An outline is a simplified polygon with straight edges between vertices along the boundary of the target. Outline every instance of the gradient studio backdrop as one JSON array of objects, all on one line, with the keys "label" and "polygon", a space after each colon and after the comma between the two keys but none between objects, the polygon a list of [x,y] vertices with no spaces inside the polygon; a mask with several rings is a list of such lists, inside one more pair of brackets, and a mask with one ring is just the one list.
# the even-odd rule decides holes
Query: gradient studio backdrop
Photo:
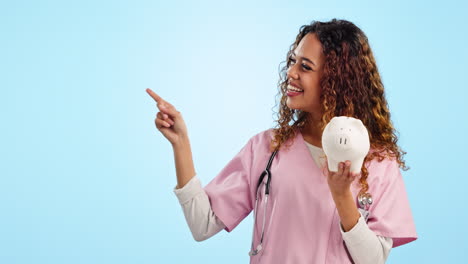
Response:
[{"label": "gradient studio backdrop", "polygon": [[399,143],[408,154],[404,157],[411,169],[403,173],[419,237],[416,241],[392,250],[387,263],[457,263],[466,256],[466,190],[467,108],[466,62],[468,58],[466,21],[467,5],[451,1],[409,3],[403,1],[381,4],[371,1],[231,1],[223,3],[216,1],[4,1],[0,8],[1,153],[0,190],[0,263],[221,263],[248,263],[253,219],[252,213],[230,233],[223,231],[206,241],[197,242],[193,239],[173,190],[176,180],[172,148],[169,143],[155,127],[156,104],[144,90],[149,87],[178,108],[182,113],[189,130],[196,171],[203,185],[207,184],[254,134],[273,126],[273,109],[276,103],[278,69],[301,26],[314,20],[347,19],[361,27],[370,40],[384,83],[393,121],[400,134]]}]

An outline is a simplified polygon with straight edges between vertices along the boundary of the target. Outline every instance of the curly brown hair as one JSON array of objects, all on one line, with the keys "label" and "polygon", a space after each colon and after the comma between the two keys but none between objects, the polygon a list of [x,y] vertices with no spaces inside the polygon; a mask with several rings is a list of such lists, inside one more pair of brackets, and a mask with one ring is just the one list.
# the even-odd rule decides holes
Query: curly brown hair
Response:
[{"label": "curly brown hair", "polygon": [[[296,135],[297,130],[305,127],[311,119],[307,112],[291,109],[286,105],[287,97],[286,93],[288,84],[287,71],[291,62],[291,55],[305,35],[310,33],[315,34],[322,45],[322,51],[325,57],[324,70],[320,80],[321,93],[320,100],[322,115],[319,125],[321,132],[334,116],[350,116],[361,120],[368,130],[371,146],[371,150],[365,158],[361,170],[361,175],[359,182],[361,189],[359,194],[367,193],[368,187],[367,179],[368,175],[367,164],[376,157],[380,163],[385,157],[395,157],[403,170],[409,170],[403,159],[404,153],[397,144],[398,137],[390,119],[390,113],[385,96],[383,84],[372,52],[366,35],[354,23],[344,20],[333,19],[328,22],[313,21],[308,25],[301,26],[295,41],[290,47],[286,57],[286,64],[280,71],[279,90],[277,96],[281,95],[277,123],[273,130],[274,136],[270,145],[270,151],[280,149],[283,144]],[[290,146],[285,144],[287,149]]]}]

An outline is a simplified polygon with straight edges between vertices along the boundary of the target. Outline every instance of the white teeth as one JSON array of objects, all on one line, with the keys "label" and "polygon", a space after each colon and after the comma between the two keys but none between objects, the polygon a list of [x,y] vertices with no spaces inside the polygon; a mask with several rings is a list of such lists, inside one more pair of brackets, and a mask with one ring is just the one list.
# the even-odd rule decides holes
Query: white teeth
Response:
[{"label": "white teeth", "polygon": [[290,85],[287,86],[288,90],[290,90],[298,92],[303,92],[303,90],[302,90]]}]

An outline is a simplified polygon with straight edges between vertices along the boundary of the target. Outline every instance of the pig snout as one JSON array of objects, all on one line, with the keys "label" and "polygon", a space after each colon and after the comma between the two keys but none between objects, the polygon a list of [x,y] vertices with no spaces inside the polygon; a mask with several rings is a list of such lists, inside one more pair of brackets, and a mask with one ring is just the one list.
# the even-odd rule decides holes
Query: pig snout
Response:
[{"label": "pig snout", "polygon": [[344,150],[350,149],[352,147],[350,139],[351,138],[350,135],[340,133],[342,134],[337,134],[335,138],[335,143],[338,148]]}]

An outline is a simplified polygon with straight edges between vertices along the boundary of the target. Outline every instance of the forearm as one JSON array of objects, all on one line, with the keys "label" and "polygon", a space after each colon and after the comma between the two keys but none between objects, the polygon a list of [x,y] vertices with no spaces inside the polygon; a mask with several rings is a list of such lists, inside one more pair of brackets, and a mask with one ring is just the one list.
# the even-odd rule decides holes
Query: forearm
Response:
[{"label": "forearm", "polygon": [[350,230],[346,232],[339,226],[336,227],[339,228],[348,250],[354,262],[354,263],[367,264],[382,264],[386,262],[393,244],[393,241],[391,237],[384,237],[376,234],[370,229],[366,223],[365,218],[361,216],[357,224]]},{"label": "forearm", "polygon": [[341,233],[348,249],[353,259],[357,263],[367,263],[380,264],[385,262],[392,246],[392,239],[378,236],[371,230],[370,230],[356,205],[351,191],[341,194],[333,195],[337,210],[340,217]]},{"label": "forearm", "polygon": [[211,208],[210,202],[208,197],[201,185],[201,181],[195,175],[185,186],[179,189],[173,189],[181,205],[188,225],[195,240],[200,241],[206,240],[219,232],[225,228],[225,226],[220,219],[216,216]]},{"label": "forearm", "polygon": [[188,136],[181,140],[176,144],[173,145],[174,157],[176,169],[177,181],[177,189],[181,188],[195,176],[195,170],[192,155],[191,148]]},{"label": "forearm", "polygon": [[350,190],[343,194],[332,194],[339,216],[340,216],[341,224],[345,232],[351,230],[357,223],[361,215],[360,214],[355,204],[353,196]]}]

